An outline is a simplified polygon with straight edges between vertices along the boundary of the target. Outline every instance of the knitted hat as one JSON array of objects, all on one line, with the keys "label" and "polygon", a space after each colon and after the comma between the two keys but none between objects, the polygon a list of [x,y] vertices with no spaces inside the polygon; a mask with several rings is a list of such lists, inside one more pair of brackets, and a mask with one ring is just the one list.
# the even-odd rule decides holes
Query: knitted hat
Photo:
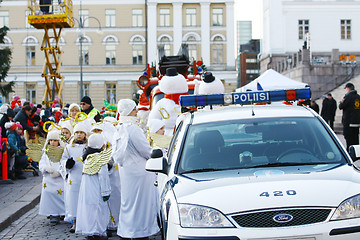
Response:
[{"label": "knitted hat", "polygon": [[70,123],[70,121],[64,121],[61,125],[62,129],[68,129],[70,132],[72,136],[74,130]]},{"label": "knitted hat", "polygon": [[103,128],[103,124],[101,123],[94,123],[93,125],[92,123],[91,132],[92,132],[96,129],[101,130],[102,132]]},{"label": "knitted hat", "polygon": [[89,137],[88,142],[88,146],[94,149],[100,149],[105,143],[105,139],[103,135],[101,134],[93,134]]},{"label": "knitted hat", "polygon": [[15,114],[13,110],[14,109],[8,108],[6,114],[8,117],[13,117],[11,118],[15,117]]},{"label": "knitted hat", "polygon": [[60,131],[54,130],[48,132],[46,140],[48,141],[51,140],[56,140],[60,141]]},{"label": "knitted hat", "polygon": [[17,127],[17,128],[22,129],[23,129],[23,127],[20,123],[16,123]]},{"label": "knitted hat", "polygon": [[87,134],[87,129],[85,125],[81,123],[79,123],[75,125],[74,129],[74,133],[79,132],[85,132],[83,133]]},{"label": "knitted hat", "polygon": [[81,102],[84,102],[90,105],[92,105],[92,102],[90,97],[86,96],[84,96],[81,100]]},{"label": "knitted hat", "polygon": [[15,131],[17,128],[17,124],[16,123],[12,123],[10,127],[10,130]]},{"label": "knitted hat", "polygon": [[78,108],[79,111],[81,111],[81,109],[79,105],[75,103],[73,103],[68,107],[70,108],[68,109],[70,113],[71,109],[73,109],[74,107]]},{"label": "knitted hat", "polygon": [[116,119],[116,118],[108,116],[104,118],[103,121],[104,123],[108,122],[112,124],[117,124],[118,123]]},{"label": "knitted hat", "polygon": [[159,130],[164,126],[165,126],[165,124],[162,120],[156,119],[150,119],[148,122],[149,129],[150,133],[155,133]]},{"label": "knitted hat", "polygon": [[15,122],[6,122],[4,126],[6,129],[10,129],[10,128],[13,124]]},{"label": "knitted hat", "polygon": [[136,106],[136,104],[133,100],[129,99],[123,99],[119,100],[117,108],[118,113],[120,113],[120,116],[127,116],[133,111]]}]

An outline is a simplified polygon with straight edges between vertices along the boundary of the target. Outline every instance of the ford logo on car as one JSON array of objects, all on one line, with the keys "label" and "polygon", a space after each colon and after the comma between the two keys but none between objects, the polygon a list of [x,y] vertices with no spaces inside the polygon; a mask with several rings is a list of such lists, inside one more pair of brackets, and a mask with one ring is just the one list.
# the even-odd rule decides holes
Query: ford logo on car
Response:
[{"label": "ford logo on car", "polygon": [[280,223],[285,223],[290,222],[293,218],[293,216],[289,214],[279,214],[275,216],[274,215],[273,219],[275,222]]}]

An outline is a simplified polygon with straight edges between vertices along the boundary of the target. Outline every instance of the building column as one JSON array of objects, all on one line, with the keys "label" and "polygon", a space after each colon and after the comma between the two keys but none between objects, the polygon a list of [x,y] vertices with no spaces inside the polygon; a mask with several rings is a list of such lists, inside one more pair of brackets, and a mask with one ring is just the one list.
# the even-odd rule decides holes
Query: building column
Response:
[{"label": "building column", "polygon": [[173,55],[177,55],[182,43],[182,7],[183,3],[181,2],[174,2],[173,4],[172,2],[173,8]]},{"label": "building column", "polygon": [[147,22],[148,26],[147,33],[147,55],[148,53],[147,59],[147,63],[151,64],[151,62],[156,62],[157,60],[157,3],[155,2],[148,2],[147,9]]},{"label": "building column", "polygon": [[200,3],[201,7],[201,56],[203,60],[203,63],[207,66],[209,66],[211,62],[210,55],[210,2],[202,2]]},{"label": "building column", "polygon": [[234,2],[226,2],[226,32],[227,40],[226,38],[227,43],[226,48],[227,49],[226,54],[227,58],[226,60],[227,64],[226,68],[228,69],[226,70],[234,70],[235,68],[235,55],[234,42],[235,38],[234,34],[235,30],[234,25]]}]

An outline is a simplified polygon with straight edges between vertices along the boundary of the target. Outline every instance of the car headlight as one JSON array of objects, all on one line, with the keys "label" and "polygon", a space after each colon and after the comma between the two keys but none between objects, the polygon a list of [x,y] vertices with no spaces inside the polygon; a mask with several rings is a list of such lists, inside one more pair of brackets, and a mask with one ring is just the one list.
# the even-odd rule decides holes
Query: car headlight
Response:
[{"label": "car headlight", "polygon": [[180,219],[180,223],[182,227],[194,228],[198,227],[219,228],[234,227],[233,225],[223,214],[216,210],[211,208],[196,205],[186,204],[178,204]]},{"label": "car headlight", "polygon": [[331,219],[332,220],[341,220],[353,218],[359,218],[360,216],[360,194],[347,199],[340,204],[334,213]]}]

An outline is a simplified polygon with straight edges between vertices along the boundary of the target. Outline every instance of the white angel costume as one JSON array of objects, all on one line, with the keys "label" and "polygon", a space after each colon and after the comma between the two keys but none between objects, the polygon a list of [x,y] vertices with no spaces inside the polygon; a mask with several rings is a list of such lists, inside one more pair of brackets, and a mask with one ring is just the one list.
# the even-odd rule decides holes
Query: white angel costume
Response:
[{"label": "white angel costume", "polygon": [[54,130],[48,133],[47,139],[43,150],[43,154],[40,160],[39,165],[39,170],[43,176],[41,197],[40,200],[39,215],[48,216],[65,216],[64,193],[64,182],[58,170],[59,170],[60,160],[61,156],[57,157],[49,152],[56,151],[60,153],[60,155],[63,150],[63,146],[57,147],[50,146],[46,147],[50,139],[55,139],[60,141],[59,132]]},{"label": "white angel costume", "polygon": [[166,71],[166,75],[160,80],[159,85],[160,90],[165,94],[164,98],[160,100],[156,103],[154,107],[151,111],[148,118],[148,126],[152,119],[156,119],[163,120],[165,124],[165,135],[169,136],[173,135],[174,128],[176,124],[176,120],[181,113],[181,108],[179,104],[179,96],[188,94],[188,86],[186,80],[184,76],[176,72],[176,68],[168,68]]},{"label": "white angel costume", "polygon": [[[111,190],[108,168],[107,164],[111,157],[112,149],[109,147],[101,152],[88,155],[84,161],[84,165],[82,179],[80,188],[78,205],[77,210],[77,215],[76,232],[87,236],[91,236],[95,235],[100,236],[106,236],[107,226],[110,220],[110,213],[108,203],[102,199],[105,196],[110,196]],[[99,142],[102,142],[100,148],[104,145],[105,141],[104,137],[100,134],[94,134],[89,137],[89,147],[99,149],[92,146],[92,140]]]},{"label": "white angel costume", "polygon": [[[66,146],[62,157],[60,163],[60,172],[62,176],[65,181],[65,208],[66,212],[65,217],[65,221],[71,222],[76,219],[77,207],[79,191],[82,177],[82,172],[83,168],[82,157],[85,146],[86,148],[86,143],[82,144],[74,143],[74,137],[69,145]],[[66,169],[66,162],[71,156],[75,162],[75,165],[70,169]],[[82,132],[86,131],[86,128],[80,124],[77,124],[74,129],[74,133],[78,131],[82,131]]]},{"label": "white angel costume", "polygon": [[131,107],[136,103],[128,104],[128,111],[122,111],[121,104],[125,101],[134,101],[127,99],[119,100],[118,109],[120,112],[119,124],[113,144],[113,152],[112,156],[115,162],[119,163],[120,169],[121,195],[121,203],[119,221],[117,232],[118,235],[125,238],[138,238],[147,237],[156,234],[159,230],[157,223],[157,212],[158,208],[157,201],[157,191],[154,183],[156,174],[145,171],[146,160],[150,158],[151,148],[141,128],[136,123],[137,117],[126,116],[132,111]]}]

